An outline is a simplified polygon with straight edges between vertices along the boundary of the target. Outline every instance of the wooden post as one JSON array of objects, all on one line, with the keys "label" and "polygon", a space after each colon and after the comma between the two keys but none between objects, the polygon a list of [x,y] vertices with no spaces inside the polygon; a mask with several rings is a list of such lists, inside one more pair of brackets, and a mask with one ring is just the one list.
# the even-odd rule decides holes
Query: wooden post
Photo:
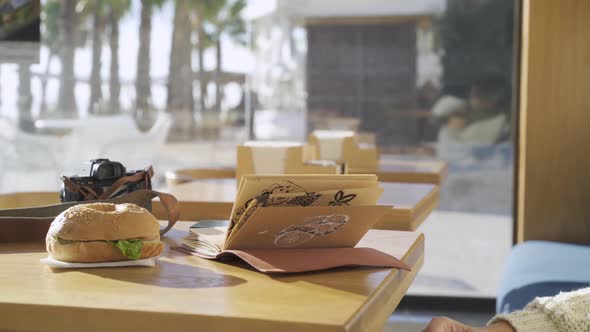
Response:
[{"label": "wooden post", "polygon": [[520,111],[517,197],[517,217],[516,238],[518,242],[530,240],[544,240],[590,244],[590,1],[582,0],[555,1],[551,0],[523,0],[523,7],[520,94]]}]

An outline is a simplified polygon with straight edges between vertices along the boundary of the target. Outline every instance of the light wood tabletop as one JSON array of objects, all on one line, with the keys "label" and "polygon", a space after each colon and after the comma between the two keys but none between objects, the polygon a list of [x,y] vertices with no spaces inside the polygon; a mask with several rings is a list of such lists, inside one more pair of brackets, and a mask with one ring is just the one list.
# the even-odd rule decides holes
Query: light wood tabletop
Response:
[{"label": "light wood tabletop", "polygon": [[[384,187],[384,192],[378,204],[393,205],[392,211],[376,224],[374,228],[381,229],[414,231],[438,205],[439,199],[439,190],[438,186],[431,184],[405,183],[389,183],[385,182],[380,184]],[[198,180],[167,188],[165,191],[169,192],[182,201],[181,208],[181,215],[184,220],[217,219],[227,219],[231,213],[231,209],[236,195],[237,188],[235,179],[211,179],[207,180]],[[156,203],[153,209],[157,217],[164,217],[165,213],[161,205]]]},{"label": "light wood tabletop", "polygon": [[20,192],[16,193],[8,193],[0,194],[0,209],[10,209],[49,205],[58,204],[60,203],[60,194],[57,192]]},{"label": "light wood tabletop", "polygon": [[378,171],[375,173],[378,177],[380,181],[387,182],[399,182],[422,183],[428,183],[440,185],[447,173],[447,163],[438,161],[394,161],[382,160],[380,162]]},{"label": "light wood tabletop", "polygon": [[168,246],[187,234],[186,229],[190,223],[180,222],[163,240],[168,244],[156,267],[97,268],[70,270],[52,270],[38,261],[47,256],[43,243],[0,243],[0,330],[21,331],[63,331],[82,330],[86,332],[101,331],[243,331],[379,331],[406,292],[423,263],[424,237],[421,233],[374,230],[369,231],[359,245],[378,249],[400,258],[411,267],[412,271],[383,268],[343,268],[311,273],[287,275],[266,275],[248,268],[242,263],[222,263],[210,261],[170,250]]},{"label": "light wood tabletop", "polygon": [[210,168],[193,168],[179,169],[171,171],[167,171],[165,174],[166,184],[168,186],[173,186],[192,181],[199,179],[209,179],[236,178],[236,172],[235,167],[212,167]]},{"label": "light wood tabletop", "polygon": [[381,186],[385,189],[378,203],[385,205],[394,205],[389,213],[376,224],[373,228],[380,229],[414,231],[420,226],[432,211],[438,207],[440,190],[438,186],[433,184],[382,182]]},{"label": "light wood tabletop", "polygon": [[[441,161],[427,160],[394,160],[382,159],[379,164],[379,169],[375,173],[379,178],[380,181],[389,182],[430,183],[440,185],[446,176],[448,169],[447,163]],[[218,168],[195,168],[181,169],[166,172],[165,176],[167,185],[171,186],[196,180],[209,179],[235,178],[235,167],[220,167]]]}]

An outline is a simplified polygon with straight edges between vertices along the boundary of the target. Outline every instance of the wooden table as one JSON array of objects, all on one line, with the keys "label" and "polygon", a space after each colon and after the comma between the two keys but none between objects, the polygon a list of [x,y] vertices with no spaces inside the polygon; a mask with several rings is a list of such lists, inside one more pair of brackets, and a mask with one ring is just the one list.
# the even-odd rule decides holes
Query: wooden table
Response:
[{"label": "wooden table", "polygon": [[393,205],[392,210],[382,219],[372,228],[380,229],[414,231],[421,225],[428,216],[439,205],[439,197],[440,191],[438,185],[417,183],[402,183],[384,182],[380,185],[385,189],[378,203],[385,205]]},{"label": "wooden table", "polygon": [[447,173],[447,163],[438,161],[384,161],[382,160],[379,165],[379,169],[375,173],[378,177],[380,181],[387,182],[399,182],[422,183],[427,183],[440,185]]},{"label": "wooden table", "polygon": [[51,205],[60,203],[60,194],[57,192],[21,192],[17,193],[12,193],[0,194],[0,209],[22,208],[38,206]]},{"label": "wooden table", "polygon": [[[0,243],[0,330],[21,331],[179,331],[379,331],[406,292],[423,263],[424,237],[421,233],[371,230],[358,245],[373,247],[400,258],[412,268],[411,272],[385,268],[344,268],[312,273],[288,275],[266,275],[252,270],[239,263],[224,264],[186,255],[166,248],[155,268],[141,267],[65,270],[54,271],[38,262],[47,255],[43,243]],[[169,245],[186,234],[189,223],[181,222],[163,240]]]},{"label": "wooden table", "polygon": [[[382,183],[384,192],[378,204],[393,205],[394,207],[383,219],[376,224],[375,228],[380,229],[400,230],[411,231],[415,230],[438,205],[439,197],[439,190],[438,186],[431,184],[401,183]],[[213,219],[225,219],[229,218],[237,190],[235,179],[212,179],[208,180],[198,180],[167,188],[166,191],[172,193],[182,202],[181,208],[182,220]],[[164,217],[165,213],[159,204],[154,204],[154,212],[157,217]]]},{"label": "wooden table", "polygon": [[[415,161],[401,160],[397,161],[389,160],[381,160],[378,171],[374,173],[379,177],[379,181],[388,182],[428,183],[440,185],[447,173],[447,163],[439,161]],[[220,167],[218,168],[204,168],[182,169],[165,172],[167,186],[172,186],[196,180],[230,178],[235,178],[235,167]]]},{"label": "wooden table", "polygon": [[168,171],[165,173],[166,183],[167,186],[173,186],[192,181],[200,179],[211,179],[234,178],[236,177],[236,172],[235,167],[214,167],[210,168],[195,168],[179,169],[172,171]]}]

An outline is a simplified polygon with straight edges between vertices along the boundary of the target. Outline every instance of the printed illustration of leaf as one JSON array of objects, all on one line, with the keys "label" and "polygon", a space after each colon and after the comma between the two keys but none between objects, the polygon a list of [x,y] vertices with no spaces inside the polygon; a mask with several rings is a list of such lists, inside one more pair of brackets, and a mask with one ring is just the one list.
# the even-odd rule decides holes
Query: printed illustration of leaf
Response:
[{"label": "printed illustration of leaf", "polygon": [[356,194],[352,194],[344,195],[344,192],[341,190],[335,194],[334,199],[334,200],[329,203],[330,206],[334,206],[349,205],[348,203],[358,196]]}]

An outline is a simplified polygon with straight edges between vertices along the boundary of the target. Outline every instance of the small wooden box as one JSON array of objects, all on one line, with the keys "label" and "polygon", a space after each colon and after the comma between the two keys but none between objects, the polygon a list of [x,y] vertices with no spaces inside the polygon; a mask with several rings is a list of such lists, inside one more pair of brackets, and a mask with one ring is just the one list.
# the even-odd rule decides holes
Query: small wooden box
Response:
[{"label": "small wooden box", "polygon": [[303,143],[295,142],[275,142],[251,141],[237,147],[237,158],[236,177],[239,181],[242,175],[251,174],[341,174],[345,172],[344,166],[334,162],[323,162],[315,160],[317,155],[315,146]]},{"label": "small wooden box", "polygon": [[374,173],[377,171],[379,162],[379,154],[378,150],[374,144],[361,143],[358,135],[352,131],[315,131],[309,135],[309,143],[316,147],[316,159],[327,160],[332,160],[336,162],[346,164],[350,173]]}]

